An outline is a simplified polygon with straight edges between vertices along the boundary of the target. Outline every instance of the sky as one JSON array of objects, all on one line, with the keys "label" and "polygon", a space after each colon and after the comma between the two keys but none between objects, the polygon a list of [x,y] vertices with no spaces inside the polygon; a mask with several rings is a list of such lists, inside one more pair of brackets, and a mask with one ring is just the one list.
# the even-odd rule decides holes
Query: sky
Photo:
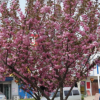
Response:
[{"label": "sky", "polygon": [[26,2],[26,0],[19,0],[21,9],[24,14],[24,12]]},{"label": "sky", "polygon": [[[25,8],[26,0],[19,0],[20,4],[20,7],[23,13],[26,12],[24,10]],[[100,4],[100,0],[98,0],[99,2]],[[7,0],[10,1],[12,0]],[[92,0],[94,1],[96,0]]]},{"label": "sky", "polygon": [[[25,4],[26,4],[26,0],[19,0],[20,4],[20,6],[23,12],[24,12]],[[98,0],[99,1],[100,3],[100,0]],[[96,0],[92,0],[94,1]]]},{"label": "sky", "polygon": [[[21,9],[23,13],[25,12],[25,8],[26,0],[19,0],[20,6]],[[10,1],[12,0],[7,0]],[[9,7],[9,2],[8,5]]]}]

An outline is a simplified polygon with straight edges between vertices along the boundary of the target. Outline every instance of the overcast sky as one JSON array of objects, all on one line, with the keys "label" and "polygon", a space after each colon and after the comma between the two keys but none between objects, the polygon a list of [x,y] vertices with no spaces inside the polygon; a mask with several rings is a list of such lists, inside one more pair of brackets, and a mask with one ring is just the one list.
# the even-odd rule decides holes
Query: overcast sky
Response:
[{"label": "overcast sky", "polygon": [[[20,4],[20,8],[21,8],[24,13],[25,11],[24,12],[25,8],[26,0],[19,0]],[[8,3],[8,7],[11,0],[7,0],[10,1]]]},{"label": "overcast sky", "polygon": [[[26,1],[27,0],[19,0],[20,4],[20,6],[23,12],[24,12]],[[100,0],[98,0],[99,1],[100,3]],[[8,0],[10,1],[12,0]],[[94,1],[96,0],[92,0]]]},{"label": "overcast sky", "polygon": [[[20,2],[20,6],[23,12],[24,12],[25,4],[26,4],[26,0],[19,0]],[[100,0],[98,0],[99,1],[100,3]],[[96,0],[92,0],[94,1]]]},{"label": "overcast sky", "polygon": [[27,0],[19,0],[20,2],[20,6],[23,12],[24,12],[26,1]]}]

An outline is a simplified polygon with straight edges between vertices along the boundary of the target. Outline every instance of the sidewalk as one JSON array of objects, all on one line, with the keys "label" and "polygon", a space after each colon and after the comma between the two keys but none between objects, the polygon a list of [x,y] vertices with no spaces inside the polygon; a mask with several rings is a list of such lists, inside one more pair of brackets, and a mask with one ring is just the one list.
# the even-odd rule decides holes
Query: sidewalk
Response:
[{"label": "sidewalk", "polygon": [[94,100],[95,96],[88,96],[83,99],[85,100]]}]

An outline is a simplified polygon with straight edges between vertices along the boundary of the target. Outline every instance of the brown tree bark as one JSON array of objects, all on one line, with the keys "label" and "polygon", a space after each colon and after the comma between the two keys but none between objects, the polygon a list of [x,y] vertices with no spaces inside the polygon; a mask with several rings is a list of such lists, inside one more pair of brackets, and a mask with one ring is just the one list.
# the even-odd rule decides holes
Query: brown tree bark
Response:
[{"label": "brown tree bark", "polygon": [[60,100],[63,100],[63,83],[61,83],[60,88]]}]

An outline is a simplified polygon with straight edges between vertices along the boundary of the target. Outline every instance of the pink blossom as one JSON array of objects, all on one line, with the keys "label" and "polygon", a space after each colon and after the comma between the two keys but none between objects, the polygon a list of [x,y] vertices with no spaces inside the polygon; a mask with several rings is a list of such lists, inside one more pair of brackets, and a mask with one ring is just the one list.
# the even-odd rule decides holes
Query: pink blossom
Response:
[{"label": "pink blossom", "polygon": [[[49,92],[50,92],[57,89],[57,87],[61,88],[61,85],[66,86],[71,86],[76,82],[85,78],[88,77],[89,73],[94,67],[97,63],[100,63],[100,62],[99,58],[96,58],[93,62],[89,63],[88,60],[91,60],[92,55],[95,55],[98,51],[99,53],[99,49],[95,49],[95,48],[99,48],[100,28],[98,25],[99,21],[99,12],[98,8],[93,0],[92,3],[89,1],[85,2],[84,0],[66,0],[62,2],[64,6],[62,10],[60,7],[61,7],[60,3],[55,2],[56,3],[57,3],[54,7],[54,1],[53,3],[48,2],[47,4],[46,4],[40,0],[26,0],[27,4],[25,9],[25,13],[24,15],[19,6],[18,1],[14,0],[15,1],[11,1],[11,3],[10,7],[4,5],[6,4],[1,4],[0,9],[0,23],[1,21],[0,28],[0,79],[4,79],[4,78],[9,76],[9,74],[12,74],[18,78],[20,83],[24,85],[23,88],[28,91],[31,90],[35,93],[39,92],[40,94],[41,90],[40,87],[42,86],[46,88],[42,93],[43,93],[45,97],[48,97]],[[33,41],[38,44],[36,45],[31,45]],[[86,4],[88,6],[83,6],[82,3]],[[84,12],[79,8],[85,9]],[[76,5],[81,6],[76,8],[75,10]],[[38,98],[39,97],[41,96],[37,94]],[[94,9],[94,7],[97,7],[97,9]],[[35,2],[33,4],[33,1],[37,1]],[[63,84],[60,83],[62,82]]]},{"label": "pink blossom", "polygon": [[94,41],[93,44],[94,46],[98,46],[100,44],[96,41]]},{"label": "pink blossom", "polygon": [[68,32],[63,32],[63,36],[66,37],[70,35],[70,33]]},{"label": "pink blossom", "polygon": [[40,6],[40,2],[37,0],[36,0],[35,5],[36,9],[37,8]]},{"label": "pink blossom", "polygon": [[84,30],[87,31],[89,31],[89,26],[88,28],[85,24],[84,26]]},{"label": "pink blossom", "polygon": [[55,65],[54,69],[55,68],[56,69],[60,69],[62,67],[59,65]]},{"label": "pink blossom", "polygon": [[65,72],[66,70],[66,68],[62,68],[61,71],[61,72]]},{"label": "pink blossom", "polygon": [[49,13],[50,11],[50,6],[46,6],[45,4],[45,6],[41,8],[41,13]]}]

